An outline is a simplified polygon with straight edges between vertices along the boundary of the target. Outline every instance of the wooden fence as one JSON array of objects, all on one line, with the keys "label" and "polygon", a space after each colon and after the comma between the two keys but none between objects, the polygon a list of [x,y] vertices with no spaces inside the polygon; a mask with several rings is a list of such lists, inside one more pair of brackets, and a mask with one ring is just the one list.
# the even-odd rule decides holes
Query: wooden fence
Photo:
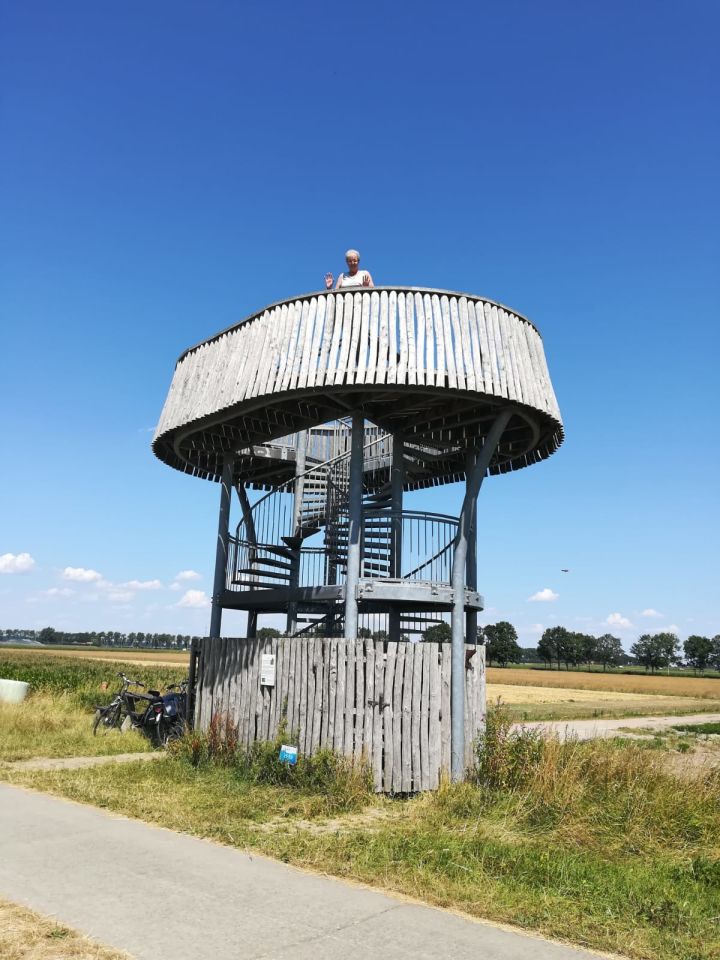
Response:
[{"label": "wooden fence", "polygon": [[[450,769],[450,681],[451,651],[450,644],[304,638],[257,640],[222,638],[202,641],[196,702],[196,727],[206,731],[213,715],[229,715],[238,726],[241,746],[276,738],[284,725],[288,743],[298,746],[300,753],[309,755],[325,747],[370,764],[376,791],[406,793],[437,788],[441,775]],[[471,766],[476,738],[485,728],[485,652],[482,646],[467,646],[465,701],[466,763]],[[261,685],[261,662],[263,653],[275,656],[275,685]]]}]

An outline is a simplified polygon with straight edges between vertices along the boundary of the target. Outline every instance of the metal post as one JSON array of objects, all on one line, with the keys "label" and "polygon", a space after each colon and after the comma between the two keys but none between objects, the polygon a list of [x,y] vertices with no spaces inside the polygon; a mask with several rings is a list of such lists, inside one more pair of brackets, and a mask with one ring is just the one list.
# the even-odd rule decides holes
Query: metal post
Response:
[{"label": "metal post", "polygon": [[257,625],[258,615],[257,611],[248,611],[247,616],[247,621],[246,634],[248,639],[255,639],[257,635]]},{"label": "metal post", "polygon": [[[308,431],[302,431],[297,434],[296,459],[292,527],[292,537],[301,538],[302,513],[304,486],[304,475],[306,468],[306,460]],[[291,562],[289,586],[290,590],[297,590],[299,585],[301,553],[301,540],[293,549],[293,557]],[[296,600],[291,600],[288,605],[287,622],[286,627],[287,633],[290,637],[296,633],[298,605]]]},{"label": "metal post", "polygon": [[352,416],[352,428],[349,491],[349,521],[346,582],[345,587],[345,639],[356,639],[358,630],[358,610],[357,591],[360,575],[362,530],[364,417],[361,412],[354,412]]},{"label": "metal post", "polygon": [[452,569],[453,602],[452,619],[451,692],[451,778],[455,783],[463,778],[465,766],[465,733],[464,726],[465,674],[464,611],[465,576],[468,540],[472,517],[472,509],[480,490],[484,476],[504,430],[513,414],[512,408],[508,408],[498,414],[487,435],[467,481],[466,491],[460,514],[454,549]]},{"label": "metal post", "polygon": [[[477,590],[477,500],[473,499],[468,529],[468,539],[466,565],[466,579],[467,587],[472,590]],[[478,624],[477,609],[466,612],[466,644],[477,644]],[[474,451],[467,456],[466,478],[470,477],[475,463],[476,455]]]},{"label": "metal post", "polygon": [[[391,567],[390,576],[394,579],[400,579],[402,575],[402,521],[403,499],[404,465],[404,438],[397,432],[393,437],[391,476]],[[399,609],[391,609],[389,616],[389,640],[395,642],[399,641],[401,636],[401,613]]]},{"label": "metal post", "polygon": [[222,602],[226,584],[229,528],[230,507],[234,459],[233,455],[228,453],[224,456],[221,482],[219,515],[213,590],[210,626],[210,637],[219,637],[221,632],[222,610]]}]

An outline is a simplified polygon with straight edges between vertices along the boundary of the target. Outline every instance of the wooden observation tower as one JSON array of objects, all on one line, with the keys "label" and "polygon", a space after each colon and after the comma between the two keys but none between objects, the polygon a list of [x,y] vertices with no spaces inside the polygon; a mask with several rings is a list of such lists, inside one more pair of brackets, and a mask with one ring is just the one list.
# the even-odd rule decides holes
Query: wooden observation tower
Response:
[{"label": "wooden observation tower", "polygon": [[[431,289],[383,287],[311,294],[274,304],[186,351],[179,359],[152,446],[157,456],[169,466],[222,485],[210,633],[199,652],[195,722],[205,728],[214,712],[233,714],[246,745],[286,729],[308,754],[324,746],[368,760],[378,789],[404,793],[434,787],[445,769],[459,780],[472,757],[472,743],[485,726],[484,648],[477,640],[477,614],[484,606],[477,589],[476,502],[484,477],[522,468],[551,455],[563,440],[563,429],[539,333],[527,319],[499,304],[471,295]],[[457,481],[466,485],[459,517],[403,508],[403,493]],[[223,608],[247,611],[247,638],[220,638]],[[282,614],[286,628],[282,639],[256,640],[259,617]],[[429,627],[450,618],[452,642],[421,642]],[[237,523],[230,524],[234,489]]]}]

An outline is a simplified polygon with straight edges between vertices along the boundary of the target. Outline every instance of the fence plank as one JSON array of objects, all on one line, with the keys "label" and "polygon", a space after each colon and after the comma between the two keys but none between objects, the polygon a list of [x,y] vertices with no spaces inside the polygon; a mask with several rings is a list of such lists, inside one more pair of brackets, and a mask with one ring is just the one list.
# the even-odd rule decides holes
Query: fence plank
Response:
[{"label": "fence plank", "polygon": [[384,707],[383,711],[384,751],[383,788],[386,793],[392,792],[393,786],[394,754],[394,740],[393,729],[394,725],[393,702],[394,677],[396,664],[398,642],[391,642],[387,644],[383,693],[383,699]]},{"label": "fence plank", "polygon": [[335,726],[333,748],[336,752],[343,752],[345,744],[345,700],[346,678],[346,652],[347,646],[345,642],[339,641],[337,647],[337,679],[335,713]]},{"label": "fence plank", "polygon": [[355,702],[355,642],[347,642],[346,647],[346,676],[344,712],[345,716],[345,731],[343,751],[347,757],[353,755],[353,744],[355,720],[354,712]]},{"label": "fence plank", "polygon": [[441,776],[448,776],[450,771],[451,721],[450,702],[451,658],[451,644],[444,642],[441,646],[441,703],[440,707],[441,725],[441,743],[440,772]]},{"label": "fence plank", "polygon": [[402,699],[404,675],[406,644],[401,642],[397,646],[393,695],[393,769],[392,788],[394,792],[402,792]]}]

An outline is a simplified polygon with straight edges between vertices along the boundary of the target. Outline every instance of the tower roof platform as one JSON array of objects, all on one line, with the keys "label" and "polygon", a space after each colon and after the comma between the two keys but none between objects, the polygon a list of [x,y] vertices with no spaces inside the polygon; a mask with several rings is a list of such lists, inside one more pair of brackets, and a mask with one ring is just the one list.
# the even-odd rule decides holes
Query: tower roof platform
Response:
[{"label": "tower roof platform", "polygon": [[281,441],[290,434],[346,417],[355,409],[388,433],[403,435],[409,456],[415,447],[424,469],[407,475],[406,490],[463,479],[468,449],[479,447],[501,407],[513,410],[488,470],[491,475],[518,469],[551,456],[564,439],[562,420],[548,372],[541,336],[531,321],[507,307],[476,295],[434,289],[392,286],[312,293],[275,303],[184,352],[178,361],[152,445],[157,457],[174,468],[206,479],[220,480],[225,453],[236,452],[238,476],[244,483],[262,486],[270,458],[292,466]]}]

